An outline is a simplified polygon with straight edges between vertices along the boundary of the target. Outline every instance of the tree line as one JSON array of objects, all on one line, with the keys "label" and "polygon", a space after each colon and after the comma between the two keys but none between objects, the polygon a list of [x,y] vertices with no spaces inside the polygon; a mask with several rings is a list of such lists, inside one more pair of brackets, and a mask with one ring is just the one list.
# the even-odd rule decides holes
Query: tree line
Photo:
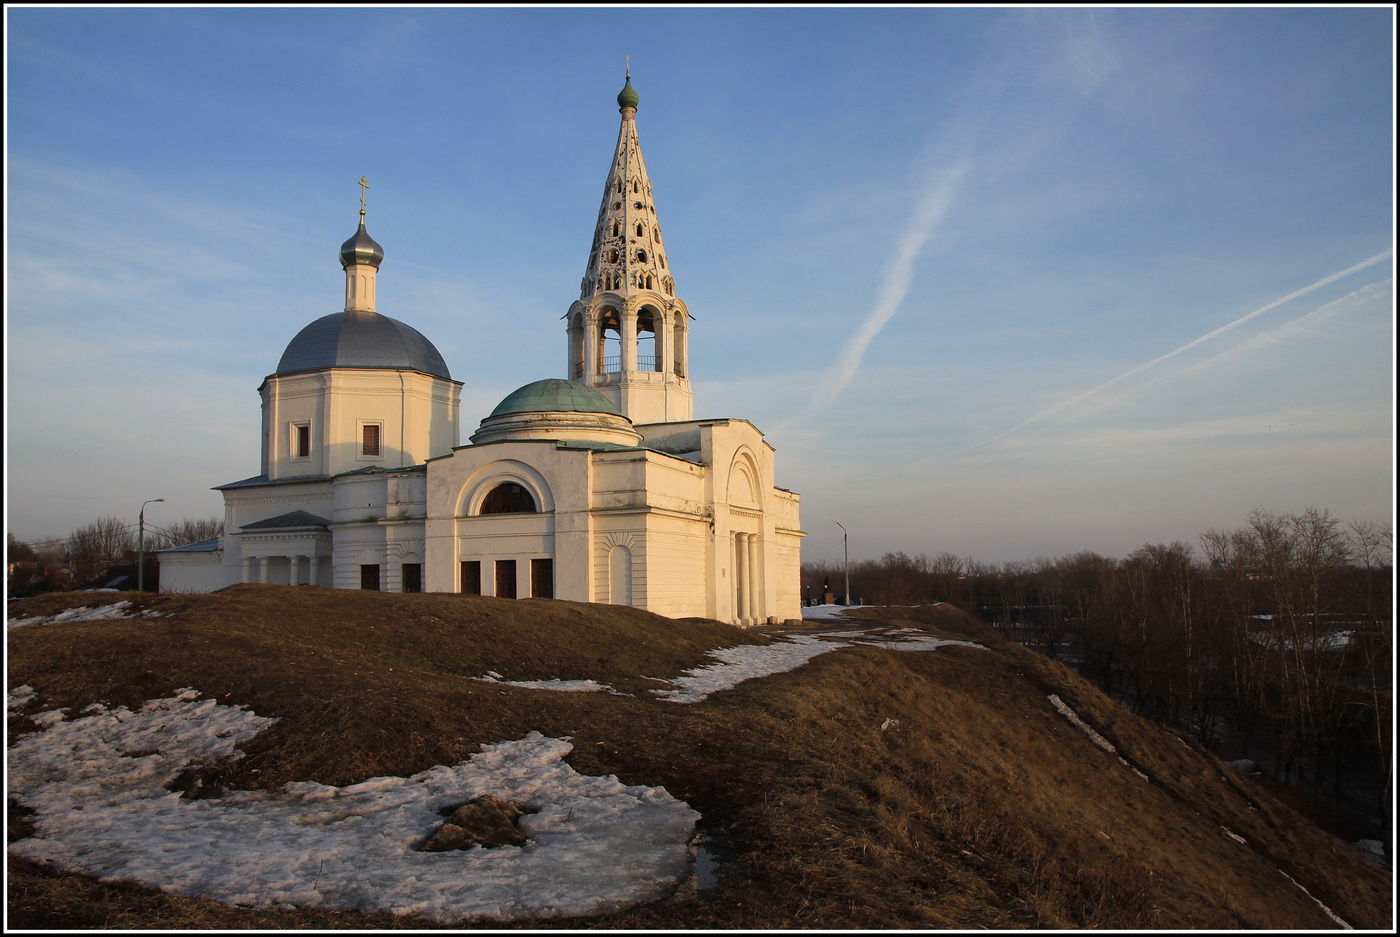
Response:
[{"label": "tree line", "polygon": [[[12,597],[89,586],[114,566],[129,564],[134,567],[138,553],[138,525],[109,515],[77,528],[63,539],[24,542],[7,533],[7,591]],[[144,549],[148,554],[171,547],[199,542],[223,535],[223,520],[218,518],[187,519],[159,525],[145,523]],[[154,584],[154,576],[147,577]]]},{"label": "tree line", "polygon": [[[1047,559],[987,565],[946,552],[933,557],[895,553],[850,565],[851,598],[866,604],[911,605],[945,600],[972,612],[1013,639],[1069,663],[1129,707],[1191,731],[1203,744],[1213,745],[1227,727],[1247,744],[1264,743],[1275,753],[1274,772],[1279,781],[1328,774],[1336,781],[1355,767],[1377,772],[1382,781],[1381,804],[1388,803],[1393,767],[1392,739],[1393,533],[1390,526],[1364,520],[1345,525],[1328,511],[1309,508],[1297,514],[1255,510],[1240,528],[1203,532],[1197,549],[1188,543],[1148,544],[1119,560],[1088,551]],[[804,595],[813,599],[827,583],[840,600],[845,572],[840,562],[803,564]]]}]

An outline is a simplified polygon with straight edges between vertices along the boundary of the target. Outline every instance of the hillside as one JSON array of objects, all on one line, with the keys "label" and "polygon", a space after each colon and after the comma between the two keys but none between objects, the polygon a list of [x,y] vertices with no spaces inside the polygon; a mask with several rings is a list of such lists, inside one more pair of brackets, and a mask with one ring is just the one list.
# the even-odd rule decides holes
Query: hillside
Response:
[{"label": "hillside", "polygon": [[[889,642],[926,635],[949,643],[850,645],[687,704],[657,695],[722,648],[788,649],[790,635],[745,631],[699,619],[673,621],[630,608],[551,601],[242,585],[211,595],[62,594],[12,603],[10,620],[52,615],[75,606],[128,602],[113,619],[38,622],[8,630],[8,689],[34,688],[10,713],[10,747],[39,738],[28,715],[66,707],[71,724],[95,702],[113,714],[193,688],[212,711],[277,719],[256,735],[227,723],[245,757],[174,778],[180,805],[288,801],[306,793],[347,804],[349,794],[291,781],[375,791],[438,765],[456,766],[489,745],[531,737],[569,738],[573,748],[552,776],[561,784],[589,785],[598,775],[665,791],[698,812],[702,846],[716,861],[716,883],[642,906],[594,916],[515,919],[512,925],[618,928],[1339,928],[1388,929],[1393,924],[1390,876],[1191,744],[1130,714],[1061,665],[1010,643],[951,606],[860,610]],[[421,928],[451,923],[413,914],[319,908],[239,908],[50,868],[15,856],[47,836],[44,813],[32,815],[11,800],[8,925],[23,928]],[[510,685],[511,681],[595,681],[614,692],[562,692]],[[639,801],[679,818],[684,807],[653,791]],[[464,861],[475,852],[434,853],[436,863]],[[624,845],[613,865],[641,861]],[[170,858],[172,873],[200,858]],[[153,752],[123,751],[132,764]]]}]

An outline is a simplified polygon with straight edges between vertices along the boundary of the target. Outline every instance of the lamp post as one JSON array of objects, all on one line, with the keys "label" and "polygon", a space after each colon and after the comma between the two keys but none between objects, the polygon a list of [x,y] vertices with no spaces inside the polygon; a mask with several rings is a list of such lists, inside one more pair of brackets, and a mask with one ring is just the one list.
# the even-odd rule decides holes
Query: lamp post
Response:
[{"label": "lamp post", "polygon": [[843,548],[844,560],[845,588],[844,605],[850,606],[849,579],[848,533],[842,524],[833,518],[833,522],[843,530]]},{"label": "lamp post", "polygon": [[142,503],[138,521],[138,592],[144,591],[144,507],[150,503],[165,502],[163,498],[148,500]]}]

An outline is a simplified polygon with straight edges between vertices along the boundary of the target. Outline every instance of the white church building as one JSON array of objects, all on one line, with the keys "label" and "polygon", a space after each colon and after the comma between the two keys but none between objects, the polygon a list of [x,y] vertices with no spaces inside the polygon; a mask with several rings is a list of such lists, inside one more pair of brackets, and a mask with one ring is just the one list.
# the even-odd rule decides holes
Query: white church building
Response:
[{"label": "white church building", "polygon": [[410,326],[376,311],[375,283],[384,252],[366,231],[363,198],[358,231],[340,249],[346,280],[345,310],[313,321],[295,336],[262,384],[261,470],[257,476],[219,486],[225,501],[225,533],[222,538],[160,552],[162,592],[207,592],[240,582],[551,598],[632,605],[671,617],[698,616],[747,625],[801,618],[799,496],[774,485],[774,450],[746,419],[693,419],[687,339],[692,318],[675,292],[635,124],[638,99],[629,77],[618,99],[622,120],[578,300],[567,310],[567,378],[537,380],[507,395],[461,445],[458,383],[432,342]]}]

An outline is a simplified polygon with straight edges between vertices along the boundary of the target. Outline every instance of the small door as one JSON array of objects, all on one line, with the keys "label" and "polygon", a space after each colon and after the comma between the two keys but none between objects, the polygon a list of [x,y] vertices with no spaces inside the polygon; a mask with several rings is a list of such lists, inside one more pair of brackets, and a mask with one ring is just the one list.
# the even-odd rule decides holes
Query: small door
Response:
[{"label": "small door", "polygon": [[531,560],[531,593],[532,597],[552,599],[554,597],[553,562],[552,558],[537,558]]},{"label": "small door", "polygon": [[481,561],[461,561],[460,566],[460,590],[463,594],[476,595],[481,595]]},{"label": "small door", "polygon": [[380,588],[380,569],[378,564],[365,564],[361,566],[361,583],[360,588],[363,590],[378,591]]},{"label": "small door", "polygon": [[495,596],[506,598],[517,598],[517,591],[516,560],[497,560],[495,564]]}]

